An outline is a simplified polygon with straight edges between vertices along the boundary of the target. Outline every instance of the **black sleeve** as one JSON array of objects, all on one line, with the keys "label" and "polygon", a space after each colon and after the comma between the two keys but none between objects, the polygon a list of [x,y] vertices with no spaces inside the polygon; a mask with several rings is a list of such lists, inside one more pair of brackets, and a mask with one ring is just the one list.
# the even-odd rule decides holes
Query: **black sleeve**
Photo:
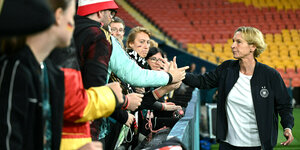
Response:
[{"label": "black sleeve", "polygon": [[107,68],[108,67],[103,64],[102,64],[95,60],[87,60],[85,63],[85,64],[81,71],[83,71],[82,72],[84,87],[87,89],[91,87],[100,86],[102,86],[106,84],[107,75],[108,73]]},{"label": "black sleeve", "polygon": [[209,89],[214,88],[218,86],[218,77],[217,77],[215,72],[211,72],[204,74],[205,75],[191,73],[187,73],[185,79],[184,78],[183,83],[190,86],[194,88],[196,87],[200,89]]},{"label": "black sleeve", "polygon": [[221,73],[223,72],[223,68],[227,65],[229,64],[227,63],[224,64],[224,63],[219,66],[213,71],[208,72],[202,75],[203,74],[186,73],[185,80],[184,78],[183,83],[194,88],[196,87],[200,89],[209,89],[218,87],[219,82]]},{"label": "black sleeve", "polygon": [[272,76],[274,77],[271,81],[272,85],[273,83],[272,87],[274,87],[275,101],[275,108],[279,114],[281,118],[281,120],[280,122],[283,128],[288,128],[292,129],[294,125],[294,118],[292,112],[293,112],[292,101],[292,100],[288,93],[287,89],[283,80],[278,72],[275,72],[275,75]]},{"label": "black sleeve", "polygon": [[152,105],[156,102],[155,96],[154,98],[152,91],[150,91],[146,93],[145,94],[143,98],[142,102],[138,109],[140,110],[145,109],[152,109]]},{"label": "black sleeve", "polygon": [[168,72],[169,78],[168,84],[171,84],[173,80],[173,78],[171,74],[169,73]]},{"label": "black sleeve", "polygon": [[153,102],[152,109],[158,111],[162,111],[163,110],[163,106],[161,102],[156,101],[154,104]]},{"label": "black sleeve", "polygon": [[112,51],[112,46],[106,38],[105,33],[98,28],[94,27],[93,27],[88,30],[84,31],[89,33],[86,37],[88,38],[86,39],[82,39],[85,40],[81,42],[84,44],[77,46],[79,53],[79,60],[81,68],[84,85],[85,88],[87,89],[91,87],[99,86],[103,86],[107,83],[108,67],[109,62]]},{"label": "black sleeve", "polygon": [[128,112],[125,110],[123,110],[119,108],[120,109],[116,109],[110,117],[111,117],[116,120],[121,124],[125,124],[127,122],[128,116]]},{"label": "black sleeve", "polygon": [[[27,120],[31,120],[28,117],[29,105],[34,109],[34,107],[38,102],[36,98],[31,95],[29,91],[34,94],[35,90],[32,84],[34,83],[30,79],[27,72],[19,68],[23,66],[18,66],[14,75],[13,70],[13,66],[8,66],[12,64],[7,64],[4,71],[0,73],[3,78],[2,82],[0,82],[1,86],[0,93],[0,130],[1,128],[0,135],[0,149],[7,149],[8,146],[12,149],[20,150],[24,148],[24,143],[29,141],[23,138],[26,132],[30,132],[32,127],[27,128]],[[30,117],[35,119],[35,116]],[[6,141],[10,145],[7,145]],[[34,110],[29,111],[34,112]],[[4,67],[0,66],[2,68]]]},{"label": "black sleeve", "polygon": [[148,92],[144,95],[143,100],[140,107],[139,106],[139,110],[146,109],[154,110],[158,111],[162,111],[163,107],[162,103],[156,100],[152,92],[153,91],[150,91]]},{"label": "black sleeve", "polygon": [[202,75],[203,74],[186,73],[185,80],[184,78],[183,83],[194,88],[196,87],[200,89],[206,89],[217,88],[219,84],[222,74],[226,74],[227,68],[232,67],[238,67],[238,65],[239,65],[237,60],[227,60],[220,65],[214,70],[206,73]]},{"label": "black sleeve", "polygon": [[183,83],[192,87],[199,87],[201,85],[201,81],[200,81],[202,77],[202,75],[198,75],[191,73],[186,73],[185,80],[184,78]]}]

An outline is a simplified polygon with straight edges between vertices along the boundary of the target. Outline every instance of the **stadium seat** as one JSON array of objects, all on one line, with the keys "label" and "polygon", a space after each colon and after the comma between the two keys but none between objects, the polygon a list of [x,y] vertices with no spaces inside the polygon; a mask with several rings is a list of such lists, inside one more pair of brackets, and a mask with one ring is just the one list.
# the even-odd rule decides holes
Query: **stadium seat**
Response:
[{"label": "stadium seat", "polygon": [[[221,55],[221,59],[227,59],[232,58],[231,48],[233,33],[238,26],[252,26],[258,28],[263,32],[265,40],[268,45],[266,50],[258,60],[272,67],[286,69],[296,69],[300,68],[300,57],[299,53],[300,47],[300,8],[294,4],[295,0],[282,1],[264,0],[266,1],[252,0],[203,0],[199,1],[195,0],[166,0],[162,1],[158,0],[127,0],[163,31],[175,40],[181,43],[200,43],[196,47],[206,53]],[[208,56],[206,58],[216,64],[216,59]]]},{"label": "stadium seat", "polygon": [[300,87],[300,78],[293,78],[291,82],[292,87]]}]

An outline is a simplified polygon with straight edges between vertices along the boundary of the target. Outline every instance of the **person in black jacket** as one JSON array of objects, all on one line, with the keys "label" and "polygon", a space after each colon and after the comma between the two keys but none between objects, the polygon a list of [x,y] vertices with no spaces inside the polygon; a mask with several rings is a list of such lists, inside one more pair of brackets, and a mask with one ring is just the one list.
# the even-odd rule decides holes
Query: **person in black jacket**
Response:
[{"label": "person in black jacket", "polygon": [[[108,87],[93,87],[84,91],[80,71],[76,70],[77,66],[76,54],[72,47],[65,49],[57,49],[52,55],[54,59],[45,59],[54,47],[64,47],[69,45],[74,28],[73,18],[75,11],[75,1],[71,0],[58,1],[54,0],[40,1],[28,0],[25,6],[23,1],[19,0],[8,1],[4,7],[5,13],[0,17],[1,23],[0,28],[1,46],[0,61],[1,75],[0,88],[1,111],[0,126],[2,130],[0,132],[0,149],[76,149],[85,144],[81,149],[92,147],[97,147],[102,148],[101,142],[90,142],[89,138],[90,136],[89,120],[110,114],[123,100],[121,93],[121,89],[118,83],[113,83],[106,86]],[[20,18],[26,19],[21,26],[17,28],[13,25],[20,22]],[[18,9],[22,7],[18,13],[12,9]],[[63,132],[63,139],[61,141],[61,132]],[[25,39],[23,34],[29,34]],[[48,7],[48,1],[52,9]],[[93,108],[90,104],[96,105]],[[14,37],[5,37],[3,36],[13,36]],[[27,13],[31,14],[29,18]],[[63,123],[63,131],[61,129]]]},{"label": "person in black jacket", "polygon": [[[56,68],[51,62],[45,59],[55,47],[64,47],[69,45],[72,36],[74,20],[73,17],[75,13],[75,0],[66,0],[59,3],[53,0],[45,2],[29,0],[25,6],[23,1],[14,1],[5,3],[1,20],[1,24],[6,24],[5,28],[9,31],[10,23],[12,23],[11,28],[15,26],[12,22],[19,23],[21,17],[34,14],[31,19],[24,21],[27,28],[21,27],[23,33],[28,35],[24,39],[20,34],[12,32],[15,38],[4,38],[1,42],[1,53],[0,66],[1,70],[0,91],[0,111],[1,109],[0,124],[1,131],[0,136],[0,149],[26,149],[30,150],[41,149],[59,149],[61,137],[64,102],[64,76],[63,72]],[[20,8],[21,12],[15,11],[18,15],[9,11],[16,8]],[[40,19],[44,24],[38,23],[36,19]],[[47,7],[49,2],[53,9]],[[9,22],[6,22],[6,17],[9,18]],[[43,2],[46,5],[40,6]],[[25,13],[21,10],[27,10]],[[18,19],[15,19],[16,15]]]},{"label": "person in black jacket", "polygon": [[219,150],[238,149],[243,149],[248,148],[269,150],[276,146],[278,133],[278,113],[281,118],[280,122],[284,130],[284,136],[288,139],[280,144],[285,145],[289,145],[293,140],[292,129],[294,125],[293,111],[291,98],[288,94],[287,89],[279,73],[274,69],[264,64],[258,62],[256,58],[265,50],[266,46],[262,33],[257,29],[253,27],[239,27],[234,34],[232,48],[233,57],[238,60],[229,60],[224,62],[220,65],[214,71],[203,74],[205,75],[187,74],[183,82],[188,85],[202,89],[208,89],[218,87],[219,95],[217,103],[217,122],[216,120],[217,130],[216,137],[220,144]]}]

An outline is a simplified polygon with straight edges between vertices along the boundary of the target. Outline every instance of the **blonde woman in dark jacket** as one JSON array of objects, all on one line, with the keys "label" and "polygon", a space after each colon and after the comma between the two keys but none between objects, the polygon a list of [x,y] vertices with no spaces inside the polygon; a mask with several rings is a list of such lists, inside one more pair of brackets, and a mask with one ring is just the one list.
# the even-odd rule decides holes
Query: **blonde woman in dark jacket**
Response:
[{"label": "blonde woman in dark jacket", "polygon": [[219,94],[217,105],[217,130],[216,137],[220,144],[220,150],[241,149],[259,149],[269,150],[276,146],[278,131],[278,113],[281,118],[281,124],[284,130],[284,135],[288,140],[280,144],[285,145],[289,145],[293,140],[292,129],[294,125],[293,111],[291,98],[288,94],[287,89],[279,73],[274,69],[264,64],[260,63],[255,59],[263,52],[266,47],[262,33],[257,29],[253,27],[239,27],[234,34],[232,48],[233,57],[238,60],[229,60],[224,62],[220,65],[214,71],[206,73],[203,75],[187,74],[184,83],[188,85],[202,89],[218,88]]}]

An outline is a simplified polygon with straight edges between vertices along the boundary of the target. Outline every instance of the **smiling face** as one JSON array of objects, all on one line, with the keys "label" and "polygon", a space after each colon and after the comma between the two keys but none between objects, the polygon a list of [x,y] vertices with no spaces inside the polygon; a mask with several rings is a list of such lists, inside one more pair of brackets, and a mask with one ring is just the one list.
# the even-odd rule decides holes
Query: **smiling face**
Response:
[{"label": "smiling face", "polygon": [[255,46],[251,44],[249,45],[247,41],[242,37],[242,33],[240,32],[236,32],[233,38],[233,43],[231,47],[232,49],[233,57],[237,59],[249,58],[253,58],[254,60],[254,52],[256,48]]},{"label": "smiling face", "polygon": [[162,60],[163,58],[161,53],[159,52],[149,58],[147,61],[147,62],[149,65],[151,69],[151,70],[155,70],[160,71],[162,70],[161,65],[163,63]]},{"label": "smiling face", "polygon": [[147,56],[150,46],[150,39],[149,35],[144,32],[138,32],[135,37],[134,41],[129,43],[130,48],[131,48],[138,53],[140,57],[145,58]]}]

